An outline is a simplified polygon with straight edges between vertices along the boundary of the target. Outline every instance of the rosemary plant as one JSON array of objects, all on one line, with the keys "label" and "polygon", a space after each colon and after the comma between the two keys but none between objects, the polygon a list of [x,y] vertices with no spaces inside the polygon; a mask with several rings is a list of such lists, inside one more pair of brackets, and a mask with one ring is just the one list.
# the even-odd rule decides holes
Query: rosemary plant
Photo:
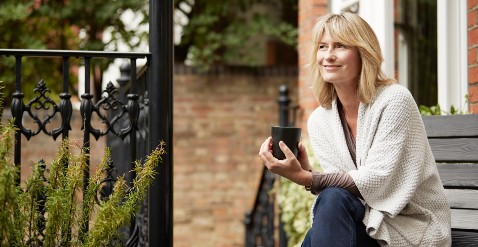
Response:
[{"label": "rosemary plant", "polygon": [[13,122],[0,124],[0,246],[108,246],[114,238],[120,234],[118,229],[130,222],[139,208],[148,188],[154,179],[156,166],[161,162],[165,151],[163,142],[149,155],[143,165],[139,161],[135,162],[135,170],[137,175],[127,193],[127,187],[123,177],[118,178],[112,193],[107,200],[95,204],[95,198],[101,186],[101,182],[108,165],[110,150],[106,149],[105,154],[95,173],[91,177],[86,186],[86,192],[82,194],[83,182],[82,173],[87,169],[85,152],[76,155],[71,152],[67,141],[63,142],[54,161],[47,167],[42,161],[35,164],[31,175],[26,179],[24,188],[20,187],[19,180],[20,169],[14,165],[12,158],[12,148],[14,132]]}]

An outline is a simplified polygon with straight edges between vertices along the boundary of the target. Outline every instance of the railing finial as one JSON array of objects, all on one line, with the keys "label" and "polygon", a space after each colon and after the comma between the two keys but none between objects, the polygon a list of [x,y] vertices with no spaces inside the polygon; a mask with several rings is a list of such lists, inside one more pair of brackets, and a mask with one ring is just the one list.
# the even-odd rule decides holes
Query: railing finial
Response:
[{"label": "railing finial", "polygon": [[120,76],[117,80],[117,81],[121,87],[125,86],[131,79],[130,74],[131,68],[130,63],[129,63],[125,61],[121,64],[119,69],[120,71]]}]

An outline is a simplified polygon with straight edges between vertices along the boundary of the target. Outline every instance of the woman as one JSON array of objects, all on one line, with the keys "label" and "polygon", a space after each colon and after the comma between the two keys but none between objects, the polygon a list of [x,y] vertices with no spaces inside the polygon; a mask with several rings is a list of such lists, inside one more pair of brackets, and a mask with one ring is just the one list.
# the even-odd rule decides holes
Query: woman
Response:
[{"label": "woman", "polygon": [[269,170],[303,186],[318,196],[312,209],[313,223],[303,242],[303,246],[445,246],[451,245],[450,211],[417,105],[408,90],[385,76],[381,69],[382,55],[377,38],[370,26],[357,15],[349,13],[323,15],[314,27],[313,40],[314,45],[311,61],[314,94],[321,105],[310,116],[308,122],[309,137],[315,154],[325,173],[316,173],[309,164],[305,148],[300,144],[297,159],[284,143],[280,141],[280,147],[287,156],[284,160],[275,159],[271,153],[271,137],[267,138],[260,148],[259,155]]}]

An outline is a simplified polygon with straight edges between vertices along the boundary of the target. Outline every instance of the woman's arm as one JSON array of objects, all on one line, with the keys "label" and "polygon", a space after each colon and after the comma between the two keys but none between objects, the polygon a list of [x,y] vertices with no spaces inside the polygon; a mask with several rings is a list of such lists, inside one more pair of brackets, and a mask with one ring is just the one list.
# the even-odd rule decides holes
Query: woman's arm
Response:
[{"label": "woman's arm", "polygon": [[312,194],[316,195],[320,193],[324,189],[328,187],[336,187],[343,188],[349,191],[356,196],[363,199],[351,176],[347,173],[319,173],[312,171],[312,178],[311,185],[306,187]]}]

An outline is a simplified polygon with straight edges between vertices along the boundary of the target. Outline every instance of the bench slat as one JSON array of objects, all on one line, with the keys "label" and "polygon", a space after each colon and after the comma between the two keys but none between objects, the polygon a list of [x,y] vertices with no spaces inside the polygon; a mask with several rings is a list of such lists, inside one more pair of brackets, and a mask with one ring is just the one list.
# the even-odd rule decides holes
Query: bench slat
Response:
[{"label": "bench slat", "polygon": [[447,189],[446,192],[449,203],[451,208],[459,208],[474,209],[478,209],[478,190],[469,190],[451,189]]},{"label": "bench slat", "polygon": [[428,137],[449,137],[472,136],[478,136],[478,115],[450,115],[448,116],[427,116],[423,117],[423,119]]},{"label": "bench slat", "polygon": [[478,188],[478,164],[467,164],[445,163],[437,163],[437,167],[443,184],[446,187],[465,187],[469,188],[476,187]]},{"label": "bench slat", "polygon": [[451,116],[431,116],[423,117],[425,127],[430,145],[436,161],[441,180],[446,189],[447,196],[451,209],[452,241],[452,246],[478,246],[478,115],[455,115]]},{"label": "bench slat", "polygon": [[459,229],[478,230],[478,210],[456,209],[451,209],[451,224],[452,228],[457,229]]},{"label": "bench slat", "polygon": [[472,232],[462,231],[452,230],[452,247],[476,247],[478,242],[478,232]]},{"label": "bench slat", "polygon": [[478,138],[456,138],[452,139],[428,139],[434,156],[437,162],[450,162],[454,161],[459,162],[474,162],[478,161]]}]

